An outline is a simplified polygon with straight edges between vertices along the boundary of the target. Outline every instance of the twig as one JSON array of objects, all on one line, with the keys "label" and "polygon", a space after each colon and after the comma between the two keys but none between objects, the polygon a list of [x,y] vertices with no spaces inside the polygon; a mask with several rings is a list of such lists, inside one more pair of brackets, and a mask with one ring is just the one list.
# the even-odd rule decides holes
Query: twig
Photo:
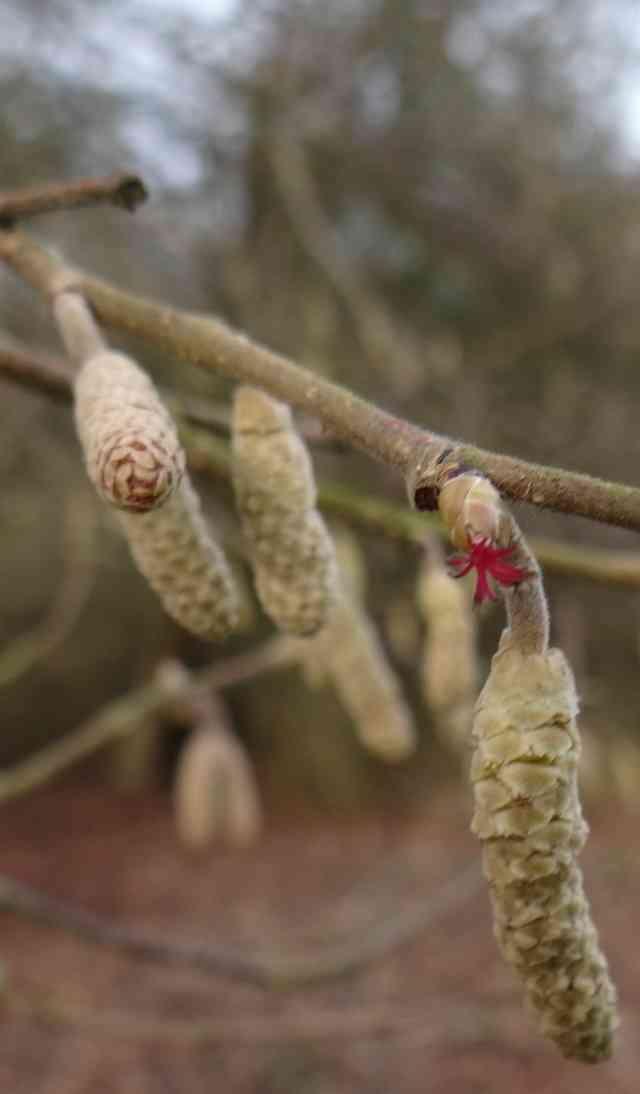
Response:
[{"label": "twig", "polygon": [[[324,481],[319,484],[319,503],[325,512],[343,519],[358,527],[422,549],[426,530],[431,528],[444,535],[440,521],[426,513],[416,513],[402,506],[357,491],[341,483]],[[550,573],[632,588],[640,588],[640,555],[627,551],[572,545],[544,538],[531,538],[529,542],[537,558]],[[3,334],[0,339],[0,375],[31,390],[40,391],[58,400],[69,402],[71,398],[72,368],[66,362],[38,351],[31,351]],[[230,457],[228,445],[207,429],[192,426],[207,417],[205,409],[198,402],[194,408],[190,400],[164,392],[164,398],[181,422],[181,434],[190,467],[213,478],[227,480],[230,476]],[[214,414],[214,432],[223,427],[227,416]]]},{"label": "twig", "polygon": [[195,674],[185,674],[181,679],[175,672],[168,677],[161,666],[152,682],[111,702],[76,730],[11,768],[0,770],[0,804],[32,790],[109,743],[134,733],[140,725],[160,716],[167,707],[192,690],[195,683],[221,689],[239,684],[263,672],[277,669],[291,663],[293,659],[287,638],[275,636],[256,649],[221,661]]},{"label": "twig", "polygon": [[0,688],[12,684],[63,642],[74,627],[87,601],[95,574],[93,551],[94,528],[91,509],[72,495],[67,502],[64,525],[65,568],[46,617],[31,630],[5,644],[0,655]]},{"label": "twig", "polygon": [[246,945],[241,950],[226,946],[173,939],[112,922],[60,901],[55,900],[6,876],[0,876],[0,909],[20,915],[50,927],[61,929],[90,942],[124,951],[133,957],[161,963],[193,966],[201,971],[254,985],[266,989],[288,990],[343,977],[361,970],[399,947],[412,941],[436,920],[473,897],[482,888],[482,878],[477,865],[473,863],[447,882],[425,903],[401,909],[392,917],[368,928],[367,932],[346,943],[321,948],[315,952],[310,949],[299,954],[275,949],[254,952],[248,957]]},{"label": "twig", "polygon": [[124,173],[97,179],[83,179],[71,182],[49,184],[0,193],[0,226],[6,228],[11,226],[15,221],[48,213],[100,204],[112,204],[132,212],[147,198],[148,193],[142,180],[134,174]]},{"label": "twig", "polygon": [[441,1004],[430,1013],[423,1007],[409,1011],[398,1010],[398,1006],[308,1009],[280,1016],[256,1014],[232,1018],[157,1018],[119,1011],[99,1010],[69,1000],[67,994],[25,995],[10,987],[3,996],[3,1008],[12,1016],[94,1030],[103,1036],[132,1039],[198,1043],[278,1044],[284,1042],[314,1042],[326,1040],[347,1040],[410,1036],[423,1044],[446,1036],[448,1044],[452,1038],[463,1043],[488,1036],[486,1016],[478,1005],[447,1003],[445,1010]]},{"label": "twig", "polygon": [[546,467],[448,440],[387,413],[345,388],[331,383],[257,344],[213,318],[181,311],[125,292],[65,264],[20,232],[0,232],[0,257],[37,290],[49,297],[64,289],[74,288],[85,296],[99,321],[109,326],[142,338],[181,360],[236,380],[257,385],[279,398],[318,417],[338,435],[373,458],[399,470],[412,485],[411,499],[416,485],[429,489],[427,469],[445,449],[450,457],[486,473],[508,498],[640,531],[640,489],[557,468]]}]

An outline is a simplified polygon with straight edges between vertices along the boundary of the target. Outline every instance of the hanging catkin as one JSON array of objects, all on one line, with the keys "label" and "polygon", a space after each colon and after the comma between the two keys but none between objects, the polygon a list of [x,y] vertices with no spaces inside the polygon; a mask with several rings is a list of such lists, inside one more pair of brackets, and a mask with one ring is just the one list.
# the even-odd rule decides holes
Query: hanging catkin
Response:
[{"label": "hanging catkin", "polygon": [[360,598],[364,581],[363,566],[352,538],[341,535],[335,538],[340,564],[339,594],[331,610],[327,624],[314,639],[299,643],[300,657],[308,680],[312,686],[327,680],[333,685],[343,705],[351,717],[358,737],[366,748],[388,762],[398,762],[406,758],[416,747],[417,737],[411,712],[403,696],[401,686],[387,657],[377,632],[369,618]]},{"label": "hanging catkin", "polygon": [[115,506],[136,563],[174,619],[196,635],[209,639],[222,638],[236,627],[238,620],[238,605],[232,576],[223,552],[212,539],[201,512],[200,502],[184,470],[185,460],[172,419],[159,398],[151,379],[126,355],[102,351],[91,356],[81,367],[74,384],[76,422],[90,477],[103,498]]},{"label": "hanging catkin", "polygon": [[434,717],[435,728],[446,746],[459,756],[469,748],[474,705],[477,696],[478,678],[475,627],[470,592],[463,584],[452,580],[443,563],[439,546],[432,540],[419,570],[417,593],[418,604],[427,628],[421,663],[421,676],[424,698]]},{"label": "hanging catkin", "polygon": [[74,387],[77,430],[84,450],[88,475],[103,498],[112,505],[126,510],[145,511],[163,504],[178,485],[184,473],[185,459],[171,416],[159,398],[152,381],[136,363],[123,354],[104,350],[89,358],[78,373]]},{"label": "hanging catkin", "polygon": [[177,767],[174,785],[174,808],[177,830],[185,845],[195,850],[204,850],[216,839],[235,847],[248,846],[258,838],[262,829],[262,812],[258,791],[248,758],[240,744],[226,725],[224,718],[215,717],[193,730],[182,750]]},{"label": "hanging catkin", "polygon": [[542,1031],[556,1042],[564,1055],[591,1062],[609,1057],[616,1020],[616,997],[591,919],[576,855],[588,834],[577,795],[578,732],[575,721],[577,702],[571,671],[561,651],[522,652],[506,630],[492,665],[490,676],[478,700],[473,730],[475,750],[471,771],[476,803],[472,829],[484,843],[484,868],[491,887],[496,936],[505,957],[523,979],[528,998],[538,1014]]},{"label": "hanging catkin", "polygon": [[233,475],[235,492],[243,529],[249,544],[254,569],[257,594],[266,612],[283,631],[300,636],[313,635],[324,625],[335,594],[336,570],[332,542],[322,519],[315,508],[316,492],[311,463],[306,447],[294,428],[288,407],[255,388],[242,386],[236,391],[232,423]]},{"label": "hanging catkin", "polygon": [[223,638],[239,625],[239,609],[233,577],[224,553],[211,536],[201,510],[200,502],[186,474],[178,488],[162,507],[145,513],[120,512],[118,516],[128,541],[135,562],[161,600],[167,613],[185,628],[201,638],[215,640]]}]

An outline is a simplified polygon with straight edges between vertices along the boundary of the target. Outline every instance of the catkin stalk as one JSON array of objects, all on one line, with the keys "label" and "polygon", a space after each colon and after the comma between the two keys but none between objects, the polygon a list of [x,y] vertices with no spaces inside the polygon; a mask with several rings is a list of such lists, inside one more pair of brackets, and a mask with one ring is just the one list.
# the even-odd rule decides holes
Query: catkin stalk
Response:
[{"label": "catkin stalk", "polygon": [[332,542],[323,520],[315,508],[316,491],[311,462],[306,447],[294,428],[289,408],[258,389],[244,386],[237,389],[232,421],[233,479],[238,509],[253,563],[257,595],[266,612],[284,632],[302,636],[314,635],[325,623],[336,592],[336,568]]},{"label": "catkin stalk", "polygon": [[577,792],[579,740],[576,722],[577,700],[571,671],[560,650],[521,651],[507,629],[492,664],[490,676],[478,700],[473,730],[475,749],[472,766],[475,807],[472,829],[484,844],[484,869],[491,888],[496,937],[506,959],[518,971],[544,1033],[556,1042],[564,1055],[592,1063],[609,1057],[616,1023],[616,996],[590,915],[576,856],[587,835]]}]

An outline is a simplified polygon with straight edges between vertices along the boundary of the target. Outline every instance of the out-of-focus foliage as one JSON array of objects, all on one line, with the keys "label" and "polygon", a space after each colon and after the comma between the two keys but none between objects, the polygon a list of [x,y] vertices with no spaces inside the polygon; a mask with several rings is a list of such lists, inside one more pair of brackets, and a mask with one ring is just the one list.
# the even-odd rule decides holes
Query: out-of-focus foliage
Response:
[{"label": "out-of-focus foliage", "polygon": [[[639,393],[640,190],[616,120],[618,78],[633,67],[633,4],[625,0],[327,0],[255,0],[217,5],[114,2],[97,7],[65,0],[0,0],[0,188],[130,166],[150,181],[154,200],[131,219],[113,210],[68,214],[33,226],[78,262],[135,289],[222,314],[248,333],[412,418],[479,443],[620,479],[632,479],[640,448],[634,413]],[[2,697],[3,759],[68,728],[114,690],[123,690],[163,649],[185,645],[138,584],[121,546],[105,531],[97,589],[67,645]],[[60,573],[61,511],[67,490],[85,491],[67,412],[3,384],[0,405],[0,639],[6,642],[43,615]],[[333,754],[335,797],[346,798],[379,780],[335,726],[338,712],[317,698],[310,716],[307,699],[268,681],[235,696],[248,739],[267,764],[270,780],[281,759],[281,782],[331,797],[329,761]],[[636,622],[628,595],[564,583],[562,592],[589,604],[582,620],[598,619],[598,628],[568,625],[567,641],[582,644],[589,696],[611,690],[622,722],[632,728]],[[56,344],[41,302],[0,270],[2,327],[39,344]],[[415,559],[372,538],[367,544],[376,615],[413,585]],[[532,514],[524,518],[537,530],[632,547],[632,537],[562,518]],[[324,454],[318,467],[377,491],[397,489],[390,479],[356,457]],[[159,379],[220,397],[228,387],[132,346]],[[434,768],[427,717],[422,711],[427,761]]]}]

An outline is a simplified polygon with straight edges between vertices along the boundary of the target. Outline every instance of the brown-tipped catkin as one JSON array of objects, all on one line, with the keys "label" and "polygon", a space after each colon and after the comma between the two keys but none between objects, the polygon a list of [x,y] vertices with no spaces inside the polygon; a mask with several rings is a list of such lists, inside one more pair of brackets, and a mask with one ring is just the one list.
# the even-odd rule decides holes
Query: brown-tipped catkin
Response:
[{"label": "brown-tipped catkin", "polygon": [[262,829],[262,811],[256,783],[246,754],[234,736],[224,726],[212,725],[193,730],[182,750],[177,768],[174,785],[174,810],[178,834],[185,845],[194,850],[205,850],[216,838],[234,847],[248,846],[258,838]]},{"label": "brown-tipped catkin", "polygon": [[145,513],[120,512],[118,516],[128,541],[135,562],[161,600],[167,613],[188,630],[200,637],[211,640],[221,639],[237,628],[239,621],[239,604],[231,571],[223,551],[212,538],[202,513],[200,503],[188,477],[184,475],[177,489],[163,506]]},{"label": "brown-tipped catkin", "polygon": [[588,833],[577,794],[578,731],[576,724],[577,699],[572,674],[560,650],[525,654],[510,643],[508,630],[493,661],[490,676],[479,698],[473,728],[475,750],[471,768],[475,802],[472,830],[484,843],[484,869],[491,888],[496,938],[507,961],[518,971],[545,1034],[552,1038],[565,1056],[593,1063],[610,1056],[613,1032],[617,1024],[615,993],[591,918],[576,857]]},{"label": "brown-tipped catkin", "polygon": [[256,591],[265,610],[281,630],[295,635],[306,636],[316,633],[325,623],[336,592],[336,566],[332,542],[323,520],[315,509],[316,491],[311,463],[306,447],[294,428],[288,407],[255,388],[241,387],[236,392],[232,423],[233,475],[235,493],[244,533],[248,541],[255,573]]},{"label": "brown-tipped catkin", "polygon": [[470,593],[463,583],[453,580],[439,560],[426,560],[419,571],[417,594],[418,604],[427,627],[421,666],[421,680],[425,699],[434,716],[435,728],[446,746],[459,755],[469,747],[473,712],[478,686],[478,669],[474,618]]},{"label": "brown-tipped catkin", "polygon": [[146,511],[163,504],[179,484],[184,472],[185,459],[172,418],[160,399],[151,380],[135,362],[123,354],[105,350],[90,357],[80,370],[74,384],[76,425],[83,448],[89,477],[102,497],[117,508],[136,511]]}]

